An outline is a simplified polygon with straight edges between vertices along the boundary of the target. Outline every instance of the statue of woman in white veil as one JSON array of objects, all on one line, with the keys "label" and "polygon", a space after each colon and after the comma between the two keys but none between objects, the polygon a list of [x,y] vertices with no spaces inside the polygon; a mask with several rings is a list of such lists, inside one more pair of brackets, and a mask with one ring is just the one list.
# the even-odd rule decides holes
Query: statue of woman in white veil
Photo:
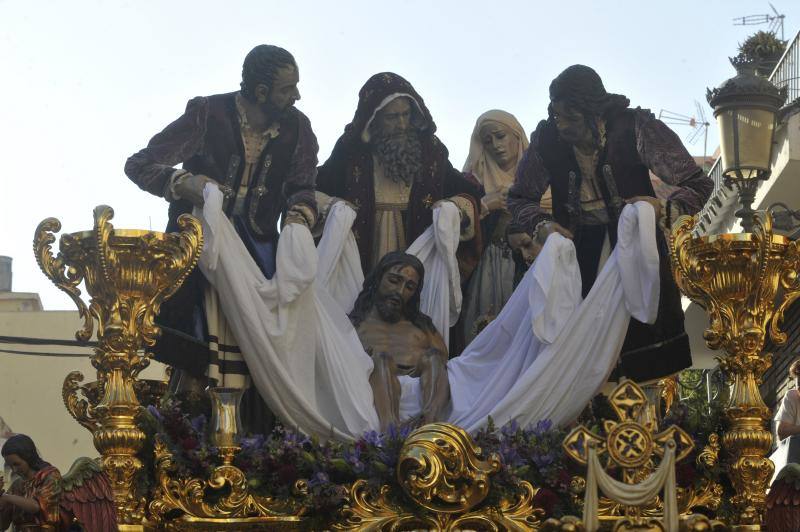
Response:
[{"label": "statue of woman in white veil", "polygon": [[[476,321],[494,319],[513,292],[516,268],[511,249],[506,240],[506,228],[511,216],[506,207],[507,191],[513,183],[517,167],[529,142],[523,128],[513,114],[500,110],[489,110],[478,118],[470,140],[470,151],[462,171],[475,177],[485,187],[485,195],[481,201],[484,235],[487,242],[479,265],[471,278],[466,293],[463,318],[465,339],[467,344],[476,336]],[[540,204],[549,208],[551,195],[548,191]]]}]

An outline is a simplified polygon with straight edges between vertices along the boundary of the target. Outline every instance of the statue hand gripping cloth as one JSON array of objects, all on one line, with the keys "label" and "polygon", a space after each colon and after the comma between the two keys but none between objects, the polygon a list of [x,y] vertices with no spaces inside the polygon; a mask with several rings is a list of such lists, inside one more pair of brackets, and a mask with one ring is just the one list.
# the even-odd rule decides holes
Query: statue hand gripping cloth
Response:
[{"label": "statue hand gripping cloth", "polygon": [[319,264],[318,268],[317,281],[321,286],[325,287],[330,295],[346,313],[350,312],[357,297],[362,288],[364,277],[356,240],[352,230],[357,214],[346,202],[336,202],[330,209],[325,225],[323,236],[318,245]]}]

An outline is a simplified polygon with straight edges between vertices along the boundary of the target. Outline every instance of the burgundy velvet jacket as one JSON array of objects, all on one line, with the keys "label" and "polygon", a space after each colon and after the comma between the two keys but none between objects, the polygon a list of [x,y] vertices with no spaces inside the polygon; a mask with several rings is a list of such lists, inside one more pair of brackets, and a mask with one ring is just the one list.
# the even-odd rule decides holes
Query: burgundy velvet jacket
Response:
[{"label": "burgundy velvet jacket", "polygon": [[[438,200],[458,195],[471,199],[477,214],[483,187],[454,168],[449,161],[447,149],[434,134],[436,127],[424,102],[408,81],[395,73],[380,73],[371,77],[359,92],[359,103],[352,122],[346,126],[343,134],[338,140],[328,160],[318,168],[317,190],[352,202],[358,209],[353,231],[358,243],[364,272],[381,257],[371,257],[375,209],[373,162],[371,146],[361,140],[361,134],[379,106],[388,97],[396,94],[412,97],[422,114],[423,126],[419,136],[422,142],[423,170],[412,185],[405,221],[407,242],[412,243],[432,222],[432,207]],[[481,241],[478,224],[476,219],[476,238],[459,246],[459,259],[463,281],[471,273],[480,257]]]},{"label": "burgundy velvet jacket", "polygon": [[[158,196],[162,196],[176,165],[182,163],[184,168],[192,173],[206,175],[234,191],[239,188],[244,167],[244,150],[235,100],[236,92],[206,97],[197,97],[188,102],[185,113],[152,138],[146,147],[130,157],[125,166],[125,172],[139,187]],[[259,159],[258,168],[249,186],[245,209],[246,215],[244,220],[253,236],[261,240],[277,240],[277,221],[282,212],[295,203],[303,203],[315,208],[313,191],[316,172],[318,146],[308,118],[296,108],[290,107],[279,120],[279,135],[267,144]],[[192,211],[190,202],[179,200],[170,203],[169,231],[178,229],[174,222],[180,214]],[[225,208],[229,215],[233,207],[233,201],[226,201]]]},{"label": "burgundy velvet jacket", "polygon": [[[233,191],[238,190],[244,169],[244,147],[241,135],[241,125],[235,101],[236,92],[192,99],[188,102],[185,113],[152,138],[146,147],[130,157],[125,166],[125,172],[140,188],[162,197],[176,166],[182,163],[185,170],[207,176]],[[278,243],[277,220],[292,204],[301,203],[316,208],[314,193],[318,146],[308,118],[292,106],[279,119],[279,135],[269,141],[260,156],[258,165],[248,186],[243,216],[235,216],[234,224],[257,263],[260,258],[253,248]],[[204,277],[196,268],[173,297],[162,305],[158,320],[163,332],[152,352],[157,360],[184,370],[198,377],[203,376],[208,364],[209,355],[203,310]],[[182,213],[192,212],[192,205],[186,200],[170,201],[167,231],[178,231],[176,220]],[[233,201],[226,200],[224,207],[230,216],[233,207]]]}]

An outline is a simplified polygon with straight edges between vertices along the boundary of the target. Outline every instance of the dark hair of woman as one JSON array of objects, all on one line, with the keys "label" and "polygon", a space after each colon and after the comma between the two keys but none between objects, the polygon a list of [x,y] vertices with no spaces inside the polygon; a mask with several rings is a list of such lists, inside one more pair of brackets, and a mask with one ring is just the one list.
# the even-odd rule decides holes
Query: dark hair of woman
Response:
[{"label": "dark hair of woman", "polygon": [[32,470],[37,471],[41,470],[49,464],[40,457],[33,441],[29,436],[22,434],[18,434],[9,438],[5,443],[0,451],[0,455],[6,457],[13,454],[25,461]]}]

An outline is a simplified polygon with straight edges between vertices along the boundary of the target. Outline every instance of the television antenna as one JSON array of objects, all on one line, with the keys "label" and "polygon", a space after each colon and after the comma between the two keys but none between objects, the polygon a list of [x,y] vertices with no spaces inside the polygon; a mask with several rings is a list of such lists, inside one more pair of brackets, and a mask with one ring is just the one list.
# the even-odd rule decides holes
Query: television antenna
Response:
[{"label": "television antenna", "polygon": [[777,36],[778,29],[780,32],[780,39],[784,41],[784,23],[785,15],[780,13],[770,1],[768,3],[773,13],[769,13],[760,15],[751,15],[734,18],[733,21],[734,25],[740,25],[744,26],[755,25],[768,24],[768,32]]},{"label": "television antenna", "polygon": [[704,109],[699,102],[695,99],[695,116],[689,116],[662,109],[659,114],[658,118],[668,125],[680,125],[692,127],[692,130],[687,136],[685,140],[690,144],[695,144],[702,135],[704,139],[704,144],[703,159],[704,165],[707,157],[707,147],[708,129],[710,125],[706,117]]}]

